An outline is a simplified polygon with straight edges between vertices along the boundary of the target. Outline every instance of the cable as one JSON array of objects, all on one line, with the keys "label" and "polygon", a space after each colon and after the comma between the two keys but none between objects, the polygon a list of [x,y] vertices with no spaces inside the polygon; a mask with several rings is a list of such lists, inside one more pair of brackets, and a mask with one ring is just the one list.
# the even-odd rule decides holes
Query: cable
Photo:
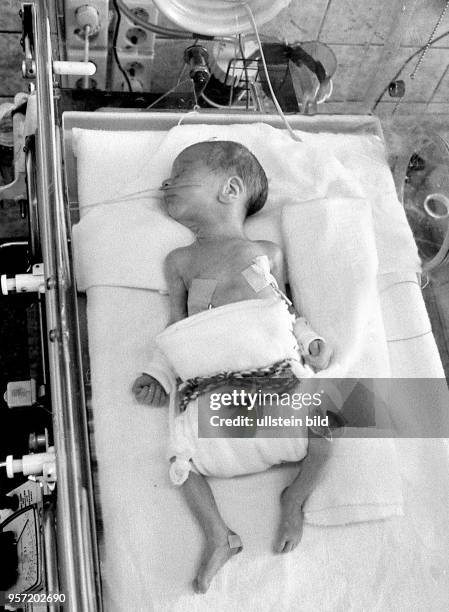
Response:
[{"label": "cable", "polygon": [[147,107],[142,110],[146,111],[150,109],[155,106],[158,102],[167,96],[175,91],[178,87],[178,86],[182,85],[191,81],[190,77],[187,79],[182,80],[184,81],[179,82],[174,86],[166,92],[160,96]]},{"label": "cable", "polygon": [[132,92],[132,88],[131,83],[128,76],[126,72],[121,65],[120,61],[118,57],[117,48],[117,41],[119,29],[121,21],[121,15],[118,3],[119,0],[113,0],[114,8],[116,12],[116,23],[114,31],[113,40],[112,44],[114,56],[117,66],[125,79],[127,85],[130,92]]},{"label": "cable", "polygon": [[242,109],[248,110],[248,107],[244,105],[238,106],[232,105],[232,106],[219,104],[209,99],[203,91],[200,96],[211,106],[215,108],[221,109],[225,109],[229,110],[230,108],[238,110],[244,110]]},{"label": "cable", "polygon": [[442,10],[438,19],[434,26],[432,31],[419,59],[412,72],[410,75],[410,79],[413,80],[426,54],[428,49],[431,45],[435,34],[440,25],[449,6],[449,0],[446,0],[446,4]]},{"label": "cable", "polygon": [[209,76],[207,80],[201,87],[199,91],[196,90],[196,85],[195,80],[191,79],[193,91],[193,93],[195,101],[194,110],[198,110],[200,108],[198,99],[201,97],[210,79],[210,73]]},{"label": "cable", "polygon": [[248,73],[245,55],[244,52],[244,48],[242,42],[242,37],[240,33],[238,37],[240,51],[243,63],[244,70],[246,83],[247,87],[246,106],[247,111],[248,110],[249,102],[249,82]]},{"label": "cable", "polygon": [[[118,5],[122,13],[134,23],[144,29],[160,35],[166,36],[171,38],[184,39],[197,38],[198,34],[193,34],[186,31],[170,29],[155,25],[136,16],[122,0],[114,0],[114,5]],[[212,37],[204,37],[207,39],[214,38]]]},{"label": "cable", "polygon": [[449,30],[437,37],[431,43],[427,43],[421,47],[408,58],[402,65],[398,71],[392,79],[390,79],[388,85],[384,89],[377,99],[374,105],[371,110],[371,112],[374,112],[383,97],[388,90],[390,83],[394,82],[400,75],[404,69],[412,60],[416,56],[421,53],[424,49],[428,48],[449,34]]},{"label": "cable", "polygon": [[135,15],[129,7],[121,0],[117,0],[119,7],[123,14],[127,17],[135,24],[139,26],[143,29],[157,34],[158,38],[171,39],[186,39],[197,38],[208,41],[216,40],[231,41],[234,37],[224,36],[217,36],[192,33],[186,31],[170,29],[162,27],[144,20]]},{"label": "cable", "polygon": [[288,122],[281,108],[273,90],[266,63],[261,41],[259,35],[257,25],[255,21],[254,16],[251,9],[247,3],[248,2],[241,2],[248,14],[260,49],[261,57],[268,86],[275,106],[278,113],[282,119],[289,133],[293,140],[300,142],[302,142],[302,139],[296,135]]}]

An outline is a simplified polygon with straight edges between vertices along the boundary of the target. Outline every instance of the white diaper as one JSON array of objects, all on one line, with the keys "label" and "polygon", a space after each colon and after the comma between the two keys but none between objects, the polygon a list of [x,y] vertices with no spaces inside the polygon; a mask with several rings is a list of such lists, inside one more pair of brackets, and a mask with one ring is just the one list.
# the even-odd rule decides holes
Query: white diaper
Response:
[{"label": "white diaper", "polygon": [[[283,300],[274,295],[274,298],[247,300],[204,311],[175,323],[156,337],[156,345],[170,365],[174,373],[183,381],[197,377],[208,377],[224,371],[242,371],[261,368],[283,361],[288,361],[297,378],[308,378],[313,374],[312,370],[303,364],[298,351],[298,341],[293,333],[294,317]],[[170,475],[174,484],[181,484],[187,479],[189,470],[193,467],[206,476],[229,477],[263,471],[276,464],[301,460],[305,456],[307,448],[307,433],[298,432],[298,438],[223,438],[198,438],[198,400],[191,400],[185,411],[180,414],[173,391],[170,396],[170,443],[169,456],[172,461]]]},{"label": "white diaper", "polygon": [[170,426],[171,447],[173,451],[178,450],[170,467],[170,478],[175,485],[181,485],[187,478],[190,470],[196,471],[206,476],[226,478],[265,471],[274,465],[286,462],[296,462],[302,460],[307,453],[308,441],[306,427],[296,428],[297,438],[267,438],[261,437],[247,438],[226,438],[222,437],[198,438],[198,399],[190,403],[185,412],[175,417]]}]

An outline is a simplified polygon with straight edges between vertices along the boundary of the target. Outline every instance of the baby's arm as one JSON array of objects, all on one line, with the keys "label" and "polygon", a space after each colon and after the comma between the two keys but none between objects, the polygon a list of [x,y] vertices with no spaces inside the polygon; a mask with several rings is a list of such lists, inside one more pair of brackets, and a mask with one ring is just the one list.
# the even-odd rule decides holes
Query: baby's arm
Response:
[{"label": "baby's arm", "polygon": [[[165,270],[169,293],[170,307],[170,316],[169,325],[187,317],[187,290],[182,277],[179,272],[179,264],[182,262],[184,249],[178,249],[169,253],[166,259],[166,266]],[[136,379],[132,387],[132,391],[138,402],[156,407],[165,405],[167,398],[167,394],[164,388],[156,378],[144,373]]]},{"label": "baby's arm", "polygon": [[[307,345],[307,349],[302,352],[306,363],[316,371],[322,370],[328,367],[332,356],[332,351],[328,344],[321,338],[314,338],[310,343],[310,334],[314,333],[310,326],[303,317],[297,319],[298,325],[295,325],[295,333],[299,340],[303,329],[309,338]],[[285,294],[284,267],[284,260],[281,248],[275,243],[264,241],[264,245],[267,249],[270,262],[271,273],[275,278],[280,290]]]},{"label": "baby's arm", "polygon": [[182,248],[170,252],[166,259],[165,266],[165,271],[168,287],[170,306],[170,317],[169,324],[172,324],[187,317],[187,289],[180,271],[180,267],[185,261],[185,255],[186,249]]}]

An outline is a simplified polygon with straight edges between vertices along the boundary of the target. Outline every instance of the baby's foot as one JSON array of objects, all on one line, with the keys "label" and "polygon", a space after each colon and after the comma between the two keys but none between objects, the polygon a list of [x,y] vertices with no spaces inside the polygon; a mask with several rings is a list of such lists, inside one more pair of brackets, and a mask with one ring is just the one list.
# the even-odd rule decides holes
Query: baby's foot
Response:
[{"label": "baby's foot", "polygon": [[301,539],[303,530],[303,512],[302,508],[303,500],[294,494],[294,492],[288,487],[281,493],[281,523],[279,529],[277,541],[274,548],[276,552],[280,553],[285,552],[289,552],[295,549]]},{"label": "baby's foot", "polygon": [[241,551],[243,547],[239,536],[229,530],[223,534],[223,536],[207,540],[206,546],[198,573],[193,583],[194,590],[198,593],[204,593],[208,590],[212,580],[217,573],[226,563],[230,558]]}]

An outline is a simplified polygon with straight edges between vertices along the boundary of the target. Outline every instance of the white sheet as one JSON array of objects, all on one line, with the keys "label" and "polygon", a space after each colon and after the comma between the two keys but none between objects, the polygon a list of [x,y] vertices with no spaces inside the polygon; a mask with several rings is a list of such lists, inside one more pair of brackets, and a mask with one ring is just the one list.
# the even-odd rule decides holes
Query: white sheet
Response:
[{"label": "white sheet", "polygon": [[[238,125],[186,125],[173,128],[168,134],[157,132],[112,132],[97,130],[73,129],[73,140],[77,158],[79,182],[78,188],[82,220],[73,232],[77,255],[75,260],[78,286],[82,291],[91,286],[104,284],[104,271],[108,270],[108,284],[166,289],[162,263],[170,250],[189,243],[192,239],[190,232],[172,220],[159,216],[160,206],[157,196],[157,189],[168,175],[175,156],[185,147],[195,142],[212,138],[234,139],[248,147],[262,163],[269,180],[269,194],[264,210],[246,221],[245,228],[250,238],[273,240],[284,247],[279,219],[282,207],[331,198],[364,197],[371,205],[380,275],[398,270],[417,271],[420,265],[416,247],[402,208],[397,199],[393,179],[388,169],[382,144],[377,136],[363,136],[300,133],[304,143],[296,143],[283,131],[262,123],[244,126]],[[125,247],[129,239],[143,260],[140,265],[133,265]],[[148,241],[148,228],[152,229],[154,244]],[[98,241],[99,227],[105,235],[105,240]],[[116,243],[119,247],[111,254],[110,243]]]},{"label": "white sheet", "polygon": [[[296,468],[288,467],[232,481],[213,481],[214,491],[226,521],[241,535],[246,549],[221,572],[206,596],[195,596],[189,588],[199,559],[201,543],[200,533],[177,491],[169,484],[165,459],[167,424],[165,410],[141,407],[130,397],[130,385],[141,364],[149,358],[151,348],[146,341],[166,325],[165,297],[145,290],[91,286],[88,292],[88,319],[93,395],[95,441],[105,537],[102,549],[102,571],[105,605],[107,610],[206,611],[210,610],[229,611],[364,610],[445,610],[449,607],[448,536],[447,501],[449,497],[448,451],[445,440],[398,440],[406,515],[382,521],[329,528],[306,526],[302,542],[296,551],[286,556],[274,556],[271,547],[279,517],[278,495],[294,475]],[[384,325],[394,335],[400,326],[400,337],[394,337],[388,347],[393,376],[444,376],[418,288],[410,296],[410,288],[416,269],[409,255],[415,251],[409,230],[404,229],[403,213],[398,206],[380,142],[376,137],[305,135],[323,147],[339,151],[342,165],[357,176],[367,196],[378,205],[376,219],[378,251],[384,253],[382,267],[386,275],[379,278]],[[400,290],[406,286],[409,317],[395,307]],[[391,237],[382,232],[385,215],[390,221],[398,242],[391,249]],[[399,263],[403,265],[391,284]]]},{"label": "white sheet", "polygon": [[[447,504],[449,497],[448,450],[445,441],[437,439],[404,439],[398,441],[406,516],[380,521],[328,528],[306,525],[302,542],[296,551],[284,556],[273,555],[271,548],[279,518],[278,495],[295,474],[295,468],[289,467],[231,481],[213,481],[213,487],[218,503],[230,525],[240,534],[245,544],[244,552],[232,560],[219,576],[207,596],[194,595],[189,587],[200,557],[201,534],[177,490],[169,482],[166,463],[167,414],[163,409],[150,409],[137,405],[130,396],[130,384],[140,363],[149,357],[150,349],[142,340],[160,330],[165,324],[164,296],[141,290],[96,287],[89,290],[88,320],[93,389],[94,425],[101,507],[105,533],[102,549],[102,573],[105,609],[168,612],[204,611],[217,610],[221,612],[279,610],[283,612],[327,610],[342,612],[349,610],[416,610],[433,612],[447,610],[449,602],[449,526]],[[404,340],[401,360],[414,342]],[[432,352],[424,350],[423,359]]]}]

